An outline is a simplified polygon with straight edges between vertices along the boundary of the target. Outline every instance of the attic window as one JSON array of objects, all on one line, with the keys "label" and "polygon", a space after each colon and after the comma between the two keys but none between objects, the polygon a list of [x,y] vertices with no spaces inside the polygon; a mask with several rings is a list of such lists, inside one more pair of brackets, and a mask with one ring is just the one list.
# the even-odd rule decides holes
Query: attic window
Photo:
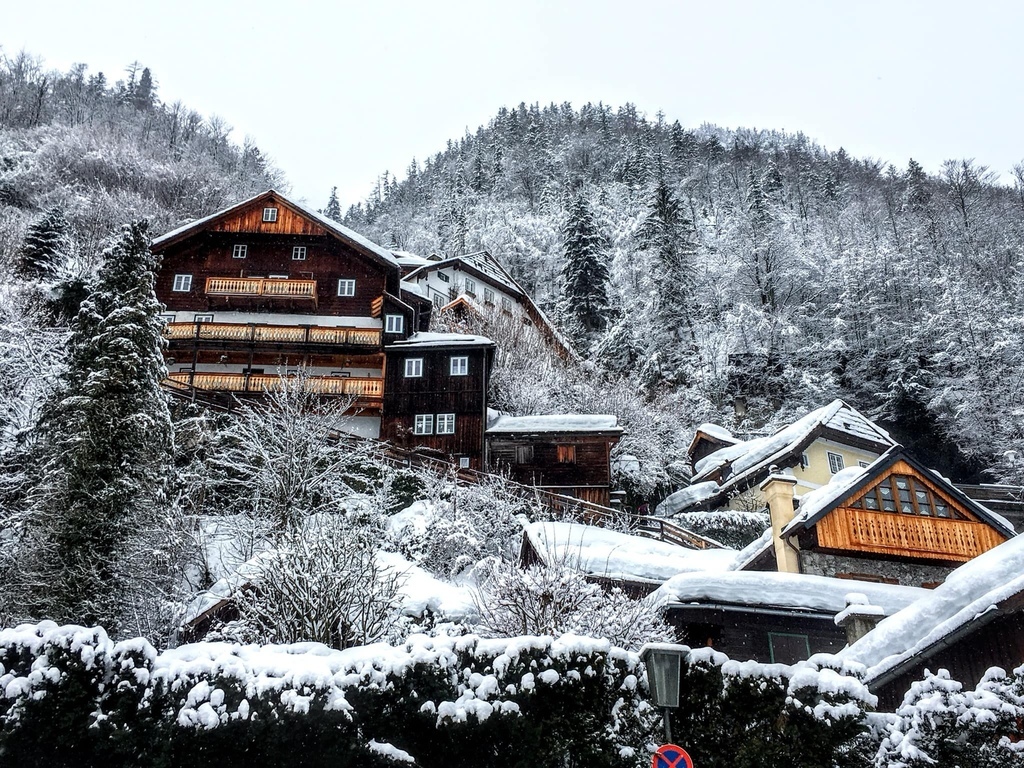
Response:
[{"label": "attic window", "polygon": [[827,452],[830,470],[833,475],[844,469],[845,465],[843,455],[831,452]]},{"label": "attic window", "polygon": [[267,207],[263,209],[263,222],[273,223],[277,221],[278,208],[274,207]]},{"label": "attic window", "polygon": [[910,476],[894,474],[886,478],[850,505],[854,508],[870,511],[877,511],[944,518],[964,519],[964,517],[951,507],[945,500],[934,493],[920,481]]}]

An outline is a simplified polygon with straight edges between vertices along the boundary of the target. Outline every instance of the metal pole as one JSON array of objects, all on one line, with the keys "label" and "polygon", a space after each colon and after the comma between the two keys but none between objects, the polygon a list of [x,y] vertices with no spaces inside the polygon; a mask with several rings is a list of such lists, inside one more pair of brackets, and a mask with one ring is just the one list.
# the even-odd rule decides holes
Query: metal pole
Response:
[{"label": "metal pole", "polygon": [[672,739],[670,717],[670,709],[666,708],[664,710],[664,723],[666,743],[669,744],[673,743]]}]

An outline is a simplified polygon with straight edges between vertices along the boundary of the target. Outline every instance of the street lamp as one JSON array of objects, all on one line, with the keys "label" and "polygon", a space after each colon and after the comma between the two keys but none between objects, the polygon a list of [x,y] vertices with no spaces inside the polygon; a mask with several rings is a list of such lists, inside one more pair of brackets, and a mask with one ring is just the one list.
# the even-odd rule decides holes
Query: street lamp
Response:
[{"label": "street lamp", "polygon": [[669,710],[678,708],[680,700],[680,687],[682,660],[684,655],[688,654],[690,649],[686,646],[667,643],[648,643],[643,646],[640,653],[641,660],[645,663],[653,703],[663,711],[666,742],[672,744],[672,737]]}]

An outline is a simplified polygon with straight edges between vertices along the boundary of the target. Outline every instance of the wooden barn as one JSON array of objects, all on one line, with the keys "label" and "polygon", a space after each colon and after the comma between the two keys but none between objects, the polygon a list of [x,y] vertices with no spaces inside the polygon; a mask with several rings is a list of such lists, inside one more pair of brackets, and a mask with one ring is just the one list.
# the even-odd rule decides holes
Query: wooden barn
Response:
[{"label": "wooden barn", "polygon": [[607,507],[610,502],[611,472],[611,451],[623,433],[614,415],[573,415],[501,416],[492,421],[486,431],[488,462],[492,471],[507,471],[513,480]]},{"label": "wooden barn", "polygon": [[400,449],[417,451],[475,470],[483,470],[484,431],[486,425],[487,391],[495,344],[485,337],[461,334],[420,332],[387,347],[381,437]]}]

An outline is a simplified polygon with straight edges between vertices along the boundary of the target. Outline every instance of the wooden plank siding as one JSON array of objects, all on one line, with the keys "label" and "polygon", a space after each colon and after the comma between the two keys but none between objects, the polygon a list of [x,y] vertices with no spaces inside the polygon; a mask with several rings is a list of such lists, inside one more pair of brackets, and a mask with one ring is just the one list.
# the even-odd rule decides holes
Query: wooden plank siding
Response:
[{"label": "wooden plank siding", "polygon": [[[495,467],[507,468],[517,482],[545,487],[575,487],[602,486],[606,488],[610,485],[610,452],[615,440],[606,436],[596,436],[576,433],[572,434],[533,435],[516,436],[505,434],[488,436],[490,463]],[[559,461],[559,446],[575,445],[575,462]],[[517,462],[517,449],[522,446],[533,446],[533,459],[527,462]]]},{"label": "wooden plank siding", "polygon": [[[427,348],[386,350],[385,381],[381,438],[404,450],[423,448],[450,457],[469,457],[471,469],[482,469],[484,425],[487,382],[493,350],[486,348]],[[437,414],[455,414],[455,433],[438,435],[436,431]],[[416,414],[431,414],[434,420],[431,434],[420,435],[413,433]],[[453,356],[468,357],[467,375],[451,375],[450,361]],[[407,359],[422,359],[422,376],[405,376],[405,368]]]},{"label": "wooden plank siding", "polygon": [[[310,236],[322,236],[327,234],[325,228],[314,220],[302,215],[286,206],[272,200],[250,206],[213,222],[209,228],[211,231],[238,234],[279,234]],[[266,207],[276,208],[276,222],[263,222],[263,212]]]},{"label": "wooden plank siding", "polygon": [[[384,266],[334,238],[319,236],[257,236],[247,232],[238,234],[222,233],[203,233],[169,247],[163,256],[163,263],[156,280],[157,298],[172,312],[240,311],[245,312],[286,312],[290,314],[318,314],[334,316],[379,317],[381,298],[386,291],[389,274]],[[242,291],[213,293],[207,291],[208,280],[221,278],[267,278],[271,275],[285,275],[291,280],[312,280],[316,283],[315,302],[310,295],[286,295],[246,294]],[[173,291],[174,279],[177,274],[192,275],[191,291]],[[338,279],[355,279],[355,296],[338,296]],[[247,245],[246,259],[237,259],[232,256],[235,245]],[[306,259],[292,260],[292,251],[295,246],[306,247]]]},{"label": "wooden plank siding", "polygon": [[[965,562],[1002,543],[1007,538],[987,523],[981,522],[970,510],[940,489],[938,485],[917,471],[907,462],[901,460],[895,462],[869,486],[852,494],[816,524],[818,547],[826,552],[869,553],[900,556],[954,563]],[[865,494],[870,493],[881,483],[888,481],[894,475],[909,476],[945,503],[955,517],[938,517],[858,508],[854,506]]]}]

